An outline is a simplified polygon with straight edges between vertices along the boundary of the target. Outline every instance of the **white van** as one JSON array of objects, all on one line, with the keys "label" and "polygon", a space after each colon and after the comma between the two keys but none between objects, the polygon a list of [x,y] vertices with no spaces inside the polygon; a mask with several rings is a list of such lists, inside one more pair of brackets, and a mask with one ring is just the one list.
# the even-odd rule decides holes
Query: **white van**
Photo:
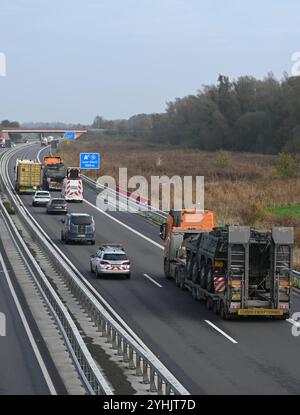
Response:
[{"label": "white van", "polygon": [[77,201],[82,202],[83,200],[83,184],[81,179],[74,180],[68,179],[70,178],[65,178],[63,182],[62,191],[62,197],[67,201]]}]

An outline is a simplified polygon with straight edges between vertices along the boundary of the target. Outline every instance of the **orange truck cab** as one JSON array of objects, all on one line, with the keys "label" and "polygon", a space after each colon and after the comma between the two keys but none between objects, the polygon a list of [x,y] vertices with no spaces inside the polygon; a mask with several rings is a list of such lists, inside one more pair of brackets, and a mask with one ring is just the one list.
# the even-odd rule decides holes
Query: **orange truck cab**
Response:
[{"label": "orange truck cab", "polygon": [[216,226],[215,221],[214,212],[206,210],[202,211],[194,209],[184,209],[180,211],[171,210],[168,215],[166,222],[161,225],[160,230],[160,236],[164,241],[164,265],[165,275],[168,276],[170,271],[170,264],[176,257],[178,249],[181,246],[184,239],[194,233],[205,232],[211,231]]},{"label": "orange truck cab", "polygon": [[62,162],[62,161],[61,157],[57,156],[45,156],[43,160],[43,164],[46,165],[54,165],[61,164]]}]

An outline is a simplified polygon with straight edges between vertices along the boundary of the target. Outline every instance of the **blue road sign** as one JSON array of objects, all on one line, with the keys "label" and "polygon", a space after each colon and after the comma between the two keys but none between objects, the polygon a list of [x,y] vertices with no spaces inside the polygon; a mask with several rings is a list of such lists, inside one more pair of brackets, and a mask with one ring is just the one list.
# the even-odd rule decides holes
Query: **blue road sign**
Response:
[{"label": "blue road sign", "polygon": [[80,153],[80,168],[83,169],[100,169],[100,153]]},{"label": "blue road sign", "polygon": [[76,132],[74,131],[66,131],[65,134],[65,138],[68,140],[76,140]]}]

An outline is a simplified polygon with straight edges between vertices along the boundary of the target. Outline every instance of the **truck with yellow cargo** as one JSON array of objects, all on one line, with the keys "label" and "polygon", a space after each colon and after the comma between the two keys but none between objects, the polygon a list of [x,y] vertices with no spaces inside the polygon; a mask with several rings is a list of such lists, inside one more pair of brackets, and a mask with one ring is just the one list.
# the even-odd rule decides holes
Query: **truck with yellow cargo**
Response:
[{"label": "truck with yellow cargo", "polygon": [[15,190],[19,193],[33,193],[41,189],[42,185],[42,179],[41,175],[42,169],[41,165],[39,162],[31,160],[23,160],[17,159],[15,167]]},{"label": "truck with yellow cargo", "polygon": [[170,212],[167,222],[161,226],[161,237],[165,240],[164,257],[164,263],[165,275],[167,279],[174,278],[177,286],[183,290],[189,290],[194,299],[204,301],[208,309],[211,309],[225,320],[248,316],[262,316],[279,319],[286,319],[290,317],[291,307],[292,273],[294,236],[293,228],[283,227],[275,227],[270,231],[255,229],[248,226],[233,226],[215,227],[212,219],[210,228],[208,212],[199,216],[199,212],[190,213],[190,220],[187,224],[185,212]]}]

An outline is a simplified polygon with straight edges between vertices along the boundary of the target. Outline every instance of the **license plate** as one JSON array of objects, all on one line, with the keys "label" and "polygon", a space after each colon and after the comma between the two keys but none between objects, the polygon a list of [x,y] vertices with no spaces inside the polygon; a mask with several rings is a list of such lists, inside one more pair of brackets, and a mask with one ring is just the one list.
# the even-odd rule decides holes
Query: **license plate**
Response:
[{"label": "license plate", "polygon": [[255,315],[263,315],[278,316],[282,316],[283,314],[283,310],[279,309],[242,309],[238,310],[238,315],[250,315],[248,316]]},{"label": "license plate", "polygon": [[84,235],[78,235],[79,238],[84,238],[86,236]]}]

